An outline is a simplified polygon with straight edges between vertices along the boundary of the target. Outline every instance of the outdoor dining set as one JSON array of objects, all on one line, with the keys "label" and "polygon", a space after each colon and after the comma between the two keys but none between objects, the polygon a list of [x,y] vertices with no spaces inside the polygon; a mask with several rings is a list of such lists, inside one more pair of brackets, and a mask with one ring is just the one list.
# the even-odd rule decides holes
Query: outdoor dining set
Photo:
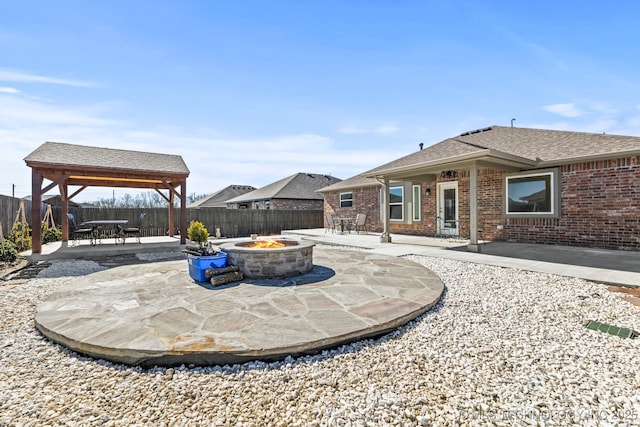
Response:
[{"label": "outdoor dining set", "polygon": [[333,232],[339,232],[343,234],[346,230],[350,234],[353,229],[356,233],[367,232],[366,223],[367,214],[360,213],[353,217],[338,217],[331,214],[326,215],[327,226],[325,229],[325,233],[330,230]]},{"label": "outdoor dining set", "polygon": [[129,221],[126,219],[114,219],[92,220],[82,222],[78,224],[74,215],[70,213],[67,215],[70,229],[69,234],[69,239],[76,243],[87,238],[92,246],[101,243],[103,239],[113,238],[116,244],[124,244],[127,237],[135,237],[140,244],[141,225],[146,214],[142,212],[138,217],[138,223],[133,227],[126,227]]}]

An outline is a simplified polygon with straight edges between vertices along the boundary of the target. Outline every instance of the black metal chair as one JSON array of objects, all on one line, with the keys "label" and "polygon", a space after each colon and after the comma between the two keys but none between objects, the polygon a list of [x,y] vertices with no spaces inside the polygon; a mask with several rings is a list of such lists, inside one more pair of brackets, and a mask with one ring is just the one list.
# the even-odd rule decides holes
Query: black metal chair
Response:
[{"label": "black metal chair", "polygon": [[143,221],[146,214],[145,212],[139,214],[137,223],[135,227],[124,228],[123,231],[126,237],[132,237],[130,236],[136,237],[138,243],[141,243],[140,239],[142,226]]},{"label": "black metal chair", "polygon": [[85,238],[89,238],[91,244],[94,245],[94,228],[82,228],[77,225],[76,220],[74,215],[70,213],[67,214],[70,229],[69,234],[69,238],[73,240],[73,242],[78,243],[79,240]]}]

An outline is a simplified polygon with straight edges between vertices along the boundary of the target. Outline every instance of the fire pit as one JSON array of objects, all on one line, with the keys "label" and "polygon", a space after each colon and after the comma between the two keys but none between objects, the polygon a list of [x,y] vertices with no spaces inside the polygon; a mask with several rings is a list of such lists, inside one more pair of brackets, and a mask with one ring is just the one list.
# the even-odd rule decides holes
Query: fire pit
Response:
[{"label": "fire pit", "polygon": [[312,257],[314,243],[310,242],[280,239],[272,240],[256,240],[224,243],[220,247],[223,252],[227,253],[228,263],[236,265],[246,278],[285,278],[309,272],[313,267]]}]

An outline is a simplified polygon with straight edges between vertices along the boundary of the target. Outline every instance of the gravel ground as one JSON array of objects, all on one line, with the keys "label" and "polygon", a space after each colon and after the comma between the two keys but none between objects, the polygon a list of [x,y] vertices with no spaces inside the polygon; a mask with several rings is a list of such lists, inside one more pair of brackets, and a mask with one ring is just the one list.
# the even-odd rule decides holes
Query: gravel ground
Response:
[{"label": "gravel ground", "polygon": [[253,362],[240,365],[143,369],[87,358],[45,340],[33,326],[37,305],[72,276],[105,269],[94,262],[55,261],[35,279],[0,292],[0,426],[118,426],[127,425],[180,426],[203,425],[260,426],[499,425],[640,425],[640,339],[624,339],[584,328],[589,319],[640,330],[640,308],[625,302],[601,285],[577,279],[434,258],[409,257],[439,274],[448,290],[434,309],[397,331],[380,339],[361,341],[320,354],[272,363]]}]

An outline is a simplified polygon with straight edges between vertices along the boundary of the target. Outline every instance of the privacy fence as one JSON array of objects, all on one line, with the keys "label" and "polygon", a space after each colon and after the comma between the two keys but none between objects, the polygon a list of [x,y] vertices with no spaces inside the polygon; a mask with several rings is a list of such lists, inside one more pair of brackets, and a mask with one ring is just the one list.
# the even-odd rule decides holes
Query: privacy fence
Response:
[{"label": "privacy fence", "polygon": [[[242,209],[212,208],[187,208],[187,223],[193,220],[197,220],[203,223],[213,237],[218,231],[221,237],[243,237],[252,234],[266,235],[279,234],[283,230],[320,228],[324,227],[323,210],[264,210]],[[105,219],[127,219],[132,226],[137,224],[139,214],[143,212],[146,214],[142,225],[141,236],[160,236],[168,234],[168,208],[83,208],[69,207],[69,212],[75,215],[78,223],[85,221]],[[10,230],[15,220],[20,200],[10,197],[0,195],[0,219],[5,235]],[[52,212],[56,224],[61,225],[61,207],[52,206]],[[28,224],[32,224],[31,217],[31,201],[25,201],[25,212]],[[174,229],[177,234],[179,228],[179,209],[175,209],[174,214]],[[42,209],[43,217],[48,205],[44,203]]]}]

